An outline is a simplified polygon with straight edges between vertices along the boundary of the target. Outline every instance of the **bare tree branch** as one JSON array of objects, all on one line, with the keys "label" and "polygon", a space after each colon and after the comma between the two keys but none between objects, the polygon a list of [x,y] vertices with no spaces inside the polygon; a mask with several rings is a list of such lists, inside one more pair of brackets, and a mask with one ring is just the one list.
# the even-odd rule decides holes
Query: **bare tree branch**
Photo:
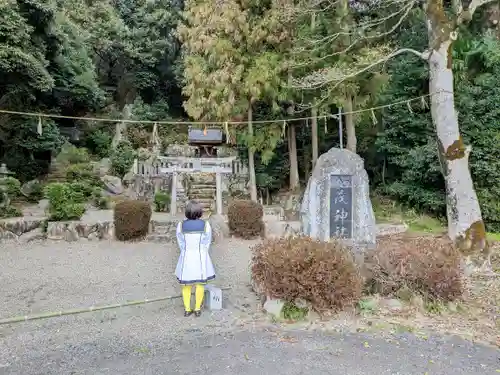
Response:
[{"label": "bare tree branch", "polygon": [[[404,6],[386,16],[377,18],[376,20],[361,22],[357,23],[354,31],[347,32],[341,31],[331,34],[319,39],[313,39],[309,41],[309,44],[317,45],[320,43],[332,42],[343,36],[363,36],[366,32],[379,26],[403,13],[404,13],[397,22],[396,28],[401,24],[418,0],[400,0],[393,2],[392,6],[402,4]],[[392,29],[388,32],[371,36],[367,36],[364,38],[372,39],[387,35],[395,30],[395,28],[390,28]],[[316,10],[313,11],[317,13],[325,11],[323,10],[320,11]],[[306,49],[302,49],[302,51],[306,51]],[[315,50],[316,48],[311,49]]]},{"label": "bare tree branch", "polygon": [[480,7],[488,3],[494,2],[496,0],[472,0],[470,4],[469,5],[469,12],[470,12],[472,16],[476,10]]},{"label": "bare tree branch", "polygon": [[495,2],[497,0],[471,0],[468,6],[464,6],[464,0],[454,0],[453,2],[457,16],[456,24],[459,25],[463,23],[467,22],[471,20],[473,15],[478,8],[489,3]]},{"label": "bare tree branch", "polygon": [[314,90],[333,84],[333,86],[328,88],[331,90],[335,89],[343,83],[362,74],[383,63],[395,57],[405,53],[410,53],[415,55],[424,60],[428,60],[430,56],[430,52],[428,51],[420,52],[416,50],[407,48],[403,48],[387,55],[380,59],[354,72],[340,76],[331,77],[333,69],[325,69],[317,71],[307,76],[303,79],[297,80],[292,79],[291,87],[295,89],[310,90]]},{"label": "bare tree branch", "polygon": [[[403,13],[399,18],[393,27],[388,30],[384,32],[373,35],[364,36],[360,38],[357,38],[345,48],[341,50],[332,53],[315,59],[310,59],[303,62],[292,67],[296,68],[304,66],[336,56],[345,54],[351,50],[361,42],[381,38],[385,36],[390,35],[396,31],[401,25],[407,17],[413,8],[417,1],[413,0],[407,3],[406,7],[404,7],[400,10],[386,17],[384,17],[380,23],[384,22],[390,19],[399,14]],[[343,34],[347,35],[351,34],[355,34],[359,35],[359,30],[360,26],[356,26],[358,33],[341,33],[341,32],[334,34],[335,36],[334,40]],[[308,52],[312,52],[317,48],[314,48]]]}]

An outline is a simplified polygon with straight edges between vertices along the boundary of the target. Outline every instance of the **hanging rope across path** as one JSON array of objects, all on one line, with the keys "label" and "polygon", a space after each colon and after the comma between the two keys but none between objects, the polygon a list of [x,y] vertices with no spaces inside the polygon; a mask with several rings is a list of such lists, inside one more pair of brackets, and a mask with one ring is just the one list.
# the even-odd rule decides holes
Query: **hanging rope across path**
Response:
[{"label": "hanging rope across path", "polygon": [[[138,124],[177,125],[231,125],[246,124],[248,121],[167,121],[139,120],[90,117],[67,116],[63,115],[42,113],[29,112],[13,111],[0,109],[0,113],[23,116],[43,118],[65,119],[98,122],[117,122]],[[435,92],[408,99],[398,101],[388,104],[357,110],[346,112],[342,112],[343,115],[350,114],[357,114],[366,112],[370,112],[374,113],[375,110],[379,110],[403,104],[410,106],[412,102],[419,101],[425,101],[426,98],[443,92]],[[310,120],[316,118],[316,119],[337,118],[338,114],[323,115],[295,118],[288,118],[269,120],[253,120],[252,124],[268,124],[286,122]]]},{"label": "hanging rope across path", "polygon": [[[4,319],[0,319],[0,325],[3,325],[17,323],[35,320],[47,319],[62,316],[73,315],[90,312],[114,309],[123,307],[139,305],[181,298],[180,294],[175,296],[169,296],[151,299],[138,300],[126,302],[119,304],[115,304],[99,306],[92,306],[88,308],[73,309],[69,310],[39,314],[20,316]],[[227,290],[232,289],[229,287],[219,288],[222,290]]]}]

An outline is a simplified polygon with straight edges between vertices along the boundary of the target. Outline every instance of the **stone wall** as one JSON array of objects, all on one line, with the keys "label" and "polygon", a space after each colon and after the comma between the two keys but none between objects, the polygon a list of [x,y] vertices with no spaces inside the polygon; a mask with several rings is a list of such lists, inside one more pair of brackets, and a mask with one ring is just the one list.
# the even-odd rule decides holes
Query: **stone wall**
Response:
[{"label": "stone wall", "polygon": [[[53,222],[42,219],[14,218],[0,221],[0,242],[7,241],[16,241],[22,243],[27,243],[38,240],[62,240],[70,242],[81,240],[97,241],[100,240],[112,240],[115,238],[114,229],[114,225],[112,221],[104,221],[92,223],[79,221]],[[149,233],[145,240],[159,242],[176,242],[176,227],[179,220],[174,219],[170,220],[160,221],[153,220],[150,222]]]}]

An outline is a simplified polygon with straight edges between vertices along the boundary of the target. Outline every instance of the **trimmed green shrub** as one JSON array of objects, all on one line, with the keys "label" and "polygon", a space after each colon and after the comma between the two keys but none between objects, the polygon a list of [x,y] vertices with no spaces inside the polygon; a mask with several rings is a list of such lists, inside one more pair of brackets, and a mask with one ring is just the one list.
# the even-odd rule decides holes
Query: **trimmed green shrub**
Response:
[{"label": "trimmed green shrub", "polygon": [[128,241],[145,237],[148,233],[149,229],[149,225],[152,214],[151,206],[147,202],[134,200],[127,200],[116,203],[114,210],[114,217],[115,235],[118,240],[123,241]]},{"label": "trimmed green shrub", "polygon": [[261,204],[250,200],[233,200],[228,207],[228,224],[231,234],[244,239],[251,239],[259,236],[263,236],[265,231],[265,226],[263,220],[263,208]]},{"label": "trimmed green shrub", "polygon": [[326,242],[316,241],[308,237],[299,236],[293,237],[267,240],[253,248],[253,254],[251,270],[253,280],[261,292],[268,296],[290,302],[300,299],[307,301],[316,311],[339,310],[353,306],[358,302],[362,295],[363,281],[359,271],[348,248],[336,241]]},{"label": "trimmed green shrub", "polygon": [[68,182],[84,182],[93,186],[101,186],[102,184],[100,179],[98,175],[94,170],[93,166],[91,164],[83,163],[73,164],[67,167],[66,172],[66,178]]},{"label": "trimmed green shrub", "polygon": [[422,296],[429,300],[453,300],[461,297],[464,293],[463,272],[461,265],[461,255],[448,238],[432,236],[414,237],[410,235],[401,235],[397,236],[386,236],[377,240],[377,250],[370,253],[365,262],[367,273],[367,286],[370,292],[385,295],[395,295],[403,289]]},{"label": "trimmed green shrub", "polygon": [[49,213],[49,219],[53,221],[58,221],[79,220],[85,212],[85,207],[83,203],[85,200],[83,193],[74,189],[74,184],[64,183],[51,183],[44,188],[45,197],[49,200],[49,205],[48,209]]},{"label": "trimmed green shrub", "polygon": [[73,192],[72,196],[72,200],[77,203],[84,203],[88,201],[92,196],[93,191],[94,187],[88,183],[84,182],[71,182],[73,183],[68,183],[68,185],[72,191]]},{"label": "trimmed green shrub", "polygon": [[83,148],[79,148],[67,142],[63,145],[61,150],[59,154],[58,154],[55,161],[63,165],[77,164],[88,163],[90,162],[90,157],[87,149]]},{"label": "trimmed green shrub", "polygon": [[169,193],[162,191],[156,193],[154,197],[155,211],[158,212],[166,212],[169,210],[171,202],[171,197]]}]

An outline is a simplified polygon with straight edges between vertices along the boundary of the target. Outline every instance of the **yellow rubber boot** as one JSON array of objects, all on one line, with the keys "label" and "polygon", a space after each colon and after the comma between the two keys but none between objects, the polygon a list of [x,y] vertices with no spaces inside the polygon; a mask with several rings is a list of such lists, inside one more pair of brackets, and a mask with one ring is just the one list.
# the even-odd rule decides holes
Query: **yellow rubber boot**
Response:
[{"label": "yellow rubber boot", "polygon": [[195,288],[195,315],[200,316],[201,306],[202,305],[205,291],[204,285],[202,284],[197,284]]},{"label": "yellow rubber boot", "polygon": [[192,312],[191,307],[191,294],[192,286],[190,285],[183,285],[182,288],[182,295],[184,306],[185,312],[185,316],[191,315]]}]

